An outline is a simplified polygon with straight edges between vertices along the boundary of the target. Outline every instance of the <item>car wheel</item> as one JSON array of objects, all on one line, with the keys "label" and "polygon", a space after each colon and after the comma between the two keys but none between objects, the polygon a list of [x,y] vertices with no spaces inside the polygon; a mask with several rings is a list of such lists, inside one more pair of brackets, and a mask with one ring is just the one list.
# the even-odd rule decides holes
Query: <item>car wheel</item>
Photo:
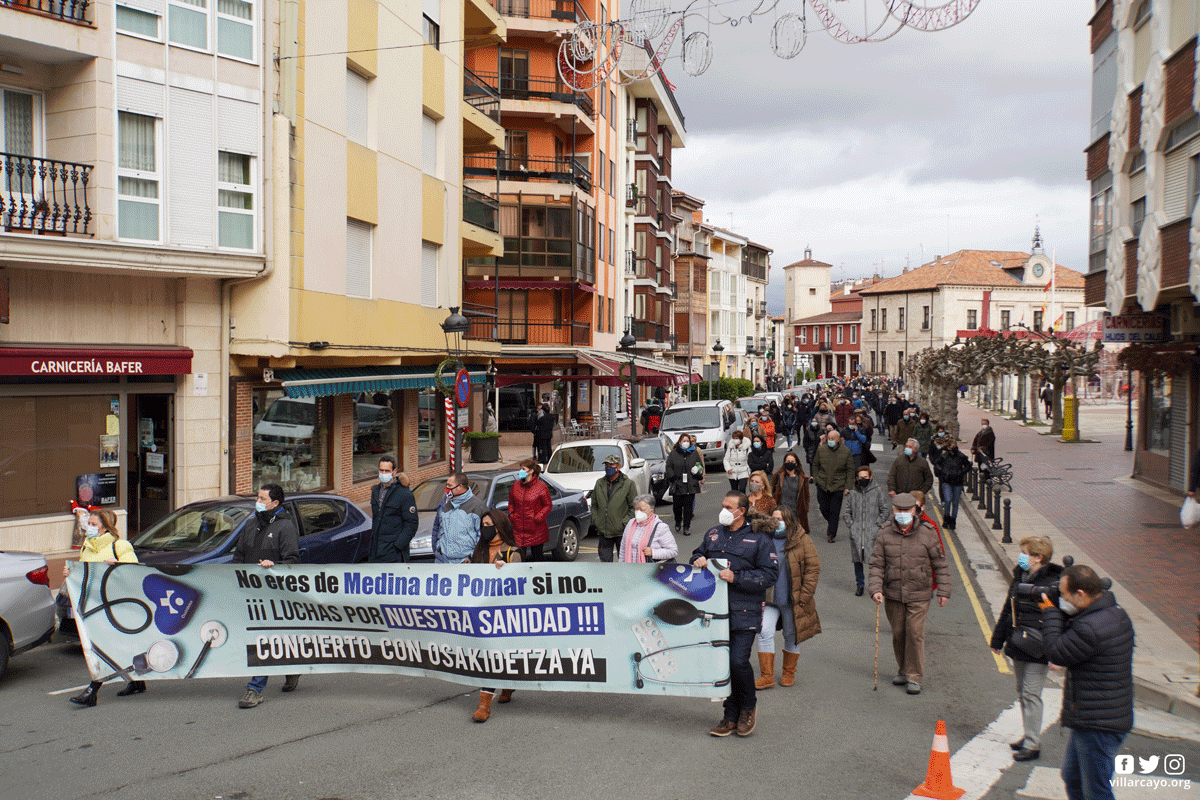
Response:
[{"label": "car wheel", "polygon": [[558,560],[568,562],[574,562],[578,554],[579,544],[579,533],[577,524],[571,520],[565,520],[562,525],[559,545],[553,551],[554,557]]},{"label": "car wheel", "polygon": [[0,629],[0,678],[4,675],[8,663],[11,647],[6,634]]}]

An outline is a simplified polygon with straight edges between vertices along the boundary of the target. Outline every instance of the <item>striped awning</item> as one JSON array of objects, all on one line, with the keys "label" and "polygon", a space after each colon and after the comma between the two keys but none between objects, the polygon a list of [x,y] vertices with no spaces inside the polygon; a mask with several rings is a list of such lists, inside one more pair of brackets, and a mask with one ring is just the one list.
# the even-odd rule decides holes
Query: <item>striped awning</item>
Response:
[{"label": "striped awning", "polygon": [[[372,392],[432,388],[436,386],[435,377],[436,366],[430,365],[413,366],[377,366],[333,368],[301,368],[274,371],[276,378],[281,380],[284,391],[290,397],[319,397]],[[486,383],[485,370],[469,370],[471,384],[476,385]],[[453,382],[454,373],[448,370],[443,372],[443,381],[448,384]]]}]

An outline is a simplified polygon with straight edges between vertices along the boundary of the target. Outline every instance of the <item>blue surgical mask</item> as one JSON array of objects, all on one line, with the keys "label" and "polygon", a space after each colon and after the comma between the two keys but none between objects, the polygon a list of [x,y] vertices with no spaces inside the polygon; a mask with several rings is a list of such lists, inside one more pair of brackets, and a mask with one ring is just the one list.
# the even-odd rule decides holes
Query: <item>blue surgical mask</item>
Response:
[{"label": "blue surgical mask", "polygon": [[905,528],[912,524],[914,516],[911,512],[899,512],[894,515],[894,518],[897,524]]},{"label": "blue surgical mask", "polygon": [[912,448],[908,447],[904,447],[904,454],[907,456],[912,456],[913,452]]},{"label": "blue surgical mask", "polygon": [[761,449],[762,447],[762,442],[760,441],[755,441],[752,446],[756,449]]},{"label": "blue surgical mask", "polygon": [[255,506],[256,512],[261,513],[267,511],[267,505],[261,502],[256,502]]},{"label": "blue surgical mask", "polygon": [[838,441],[828,441],[827,443],[830,448],[832,449],[836,449],[838,445]]},{"label": "blue surgical mask", "polygon": [[777,521],[776,532],[778,533],[782,533],[786,530],[786,526],[783,520]]},{"label": "blue surgical mask", "polygon": [[1017,566],[1024,570],[1028,570],[1030,566],[1030,559],[1027,553],[1021,552],[1017,558]]},{"label": "blue surgical mask", "polygon": [[524,469],[520,469],[517,474],[517,478],[520,480],[525,480],[528,476],[528,472]]}]

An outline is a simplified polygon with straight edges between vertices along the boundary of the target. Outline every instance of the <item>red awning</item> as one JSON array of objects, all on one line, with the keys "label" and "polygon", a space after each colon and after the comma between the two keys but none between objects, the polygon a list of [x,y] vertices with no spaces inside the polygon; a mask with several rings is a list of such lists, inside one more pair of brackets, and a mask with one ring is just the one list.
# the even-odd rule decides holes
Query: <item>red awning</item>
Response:
[{"label": "red awning", "polygon": [[13,345],[0,346],[0,375],[44,377],[102,377],[144,375],[174,375],[190,373],[193,352],[190,348],[173,346],[153,347],[115,346]]},{"label": "red awning", "polygon": [[595,292],[596,288],[582,282],[562,281],[547,281],[502,279],[498,281],[469,281],[464,285],[469,289],[493,290],[498,286],[503,289],[545,290],[566,289],[574,287],[587,292]]}]

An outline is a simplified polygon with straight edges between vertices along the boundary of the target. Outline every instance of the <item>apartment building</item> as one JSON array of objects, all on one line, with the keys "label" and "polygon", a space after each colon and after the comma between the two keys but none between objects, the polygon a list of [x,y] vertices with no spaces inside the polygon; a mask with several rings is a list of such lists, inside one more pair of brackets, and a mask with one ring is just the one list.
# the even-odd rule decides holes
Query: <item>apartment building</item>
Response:
[{"label": "apartment building", "polygon": [[766,290],[769,277],[771,249],[751,241],[742,249],[740,275],[746,279],[746,338],[745,342],[746,366],[743,375],[757,386],[765,386],[767,377],[770,373],[768,367],[769,355],[772,351],[770,339],[771,327],[767,312]]},{"label": "apartment building", "polygon": [[0,459],[5,465],[5,489],[0,495],[0,548],[52,552],[70,549],[73,528],[70,501],[113,509],[124,532],[137,534],[183,503],[228,492],[228,314],[223,289],[234,281],[254,279],[265,271],[273,141],[263,124],[273,6],[252,0],[178,4],[164,0],[123,0],[115,3],[0,3],[0,90],[3,94],[0,157],[0,402]]},{"label": "apartment building", "polygon": [[447,416],[446,395],[452,376],[438,374],[439,363],[451,356],[466,364],[478,400],[489,360],[500,352],[497,346],[443,330],[461,303],[463,254],[501,252],[494,209],[463,190],[462,163],[465,153],[494,152],[503,144],[503,131],[463,70],[464,41],[494,48],[506,35],[503,21],[490,5],[472,0],[407,4],[386,0],[359,0],[332,6],[283,2],[278,23],[270,28],[270,51],[280,56],[269,72],[269,135],[275,145],[271,256],[265,277],[233,286],[230,351],[232,368],[231,489],[244,493],[272,481],[291,491],[327,490],[364,502],[375,479],[378,457],[390,453],[414,480],[447,472],[453,465]]},{"label": "apartment building", "polygon": [[710,231],[703,223],[704,201],[677,190],[672,193],[673,210],[682,218],[676,228],[676,253],[673,264],[676,293],[674,306],[675,362],[686,367],[690,372],[700,373],[702,364],[709,363],[708,327],[709,313],[708,272]]},{"label": "apartment building", "polygon": [[[709,238],[708,282],[709,292],[708,348],[709,362],[719,364],[721,377],[752,379],[752,366],[747,355],[747,329],[753,331],[753,306],[749,304],[748,277],[742,273],[743,254],[751,245],[750,240],[731,231],[706,224],[703,227]],[[721,343],[722,350],[714,351],[717,342]]]},{"label": "apartment building", "polygon": [[1188,487],[1190,458],[1200,443],[1200,354],[1196,345],[1200,338],[1200,228],[1195,211],[1200,189],[1200,97],[1195,90],[1197,34],[1200,30],[1200,3],[1195,0],[1141,0],[1137,2],[1098,1],[1089,25],[1093,66],[1091,128],[1086,155],[1086,176],[1091,188],[1090,258],[1084,293],[1087,306],[1135,319],[1125,323],[1146,325],[1157,333],[1147,345],[1133,345],[1169,368],[1140,372],[1134,477],[1179,491]]}]

